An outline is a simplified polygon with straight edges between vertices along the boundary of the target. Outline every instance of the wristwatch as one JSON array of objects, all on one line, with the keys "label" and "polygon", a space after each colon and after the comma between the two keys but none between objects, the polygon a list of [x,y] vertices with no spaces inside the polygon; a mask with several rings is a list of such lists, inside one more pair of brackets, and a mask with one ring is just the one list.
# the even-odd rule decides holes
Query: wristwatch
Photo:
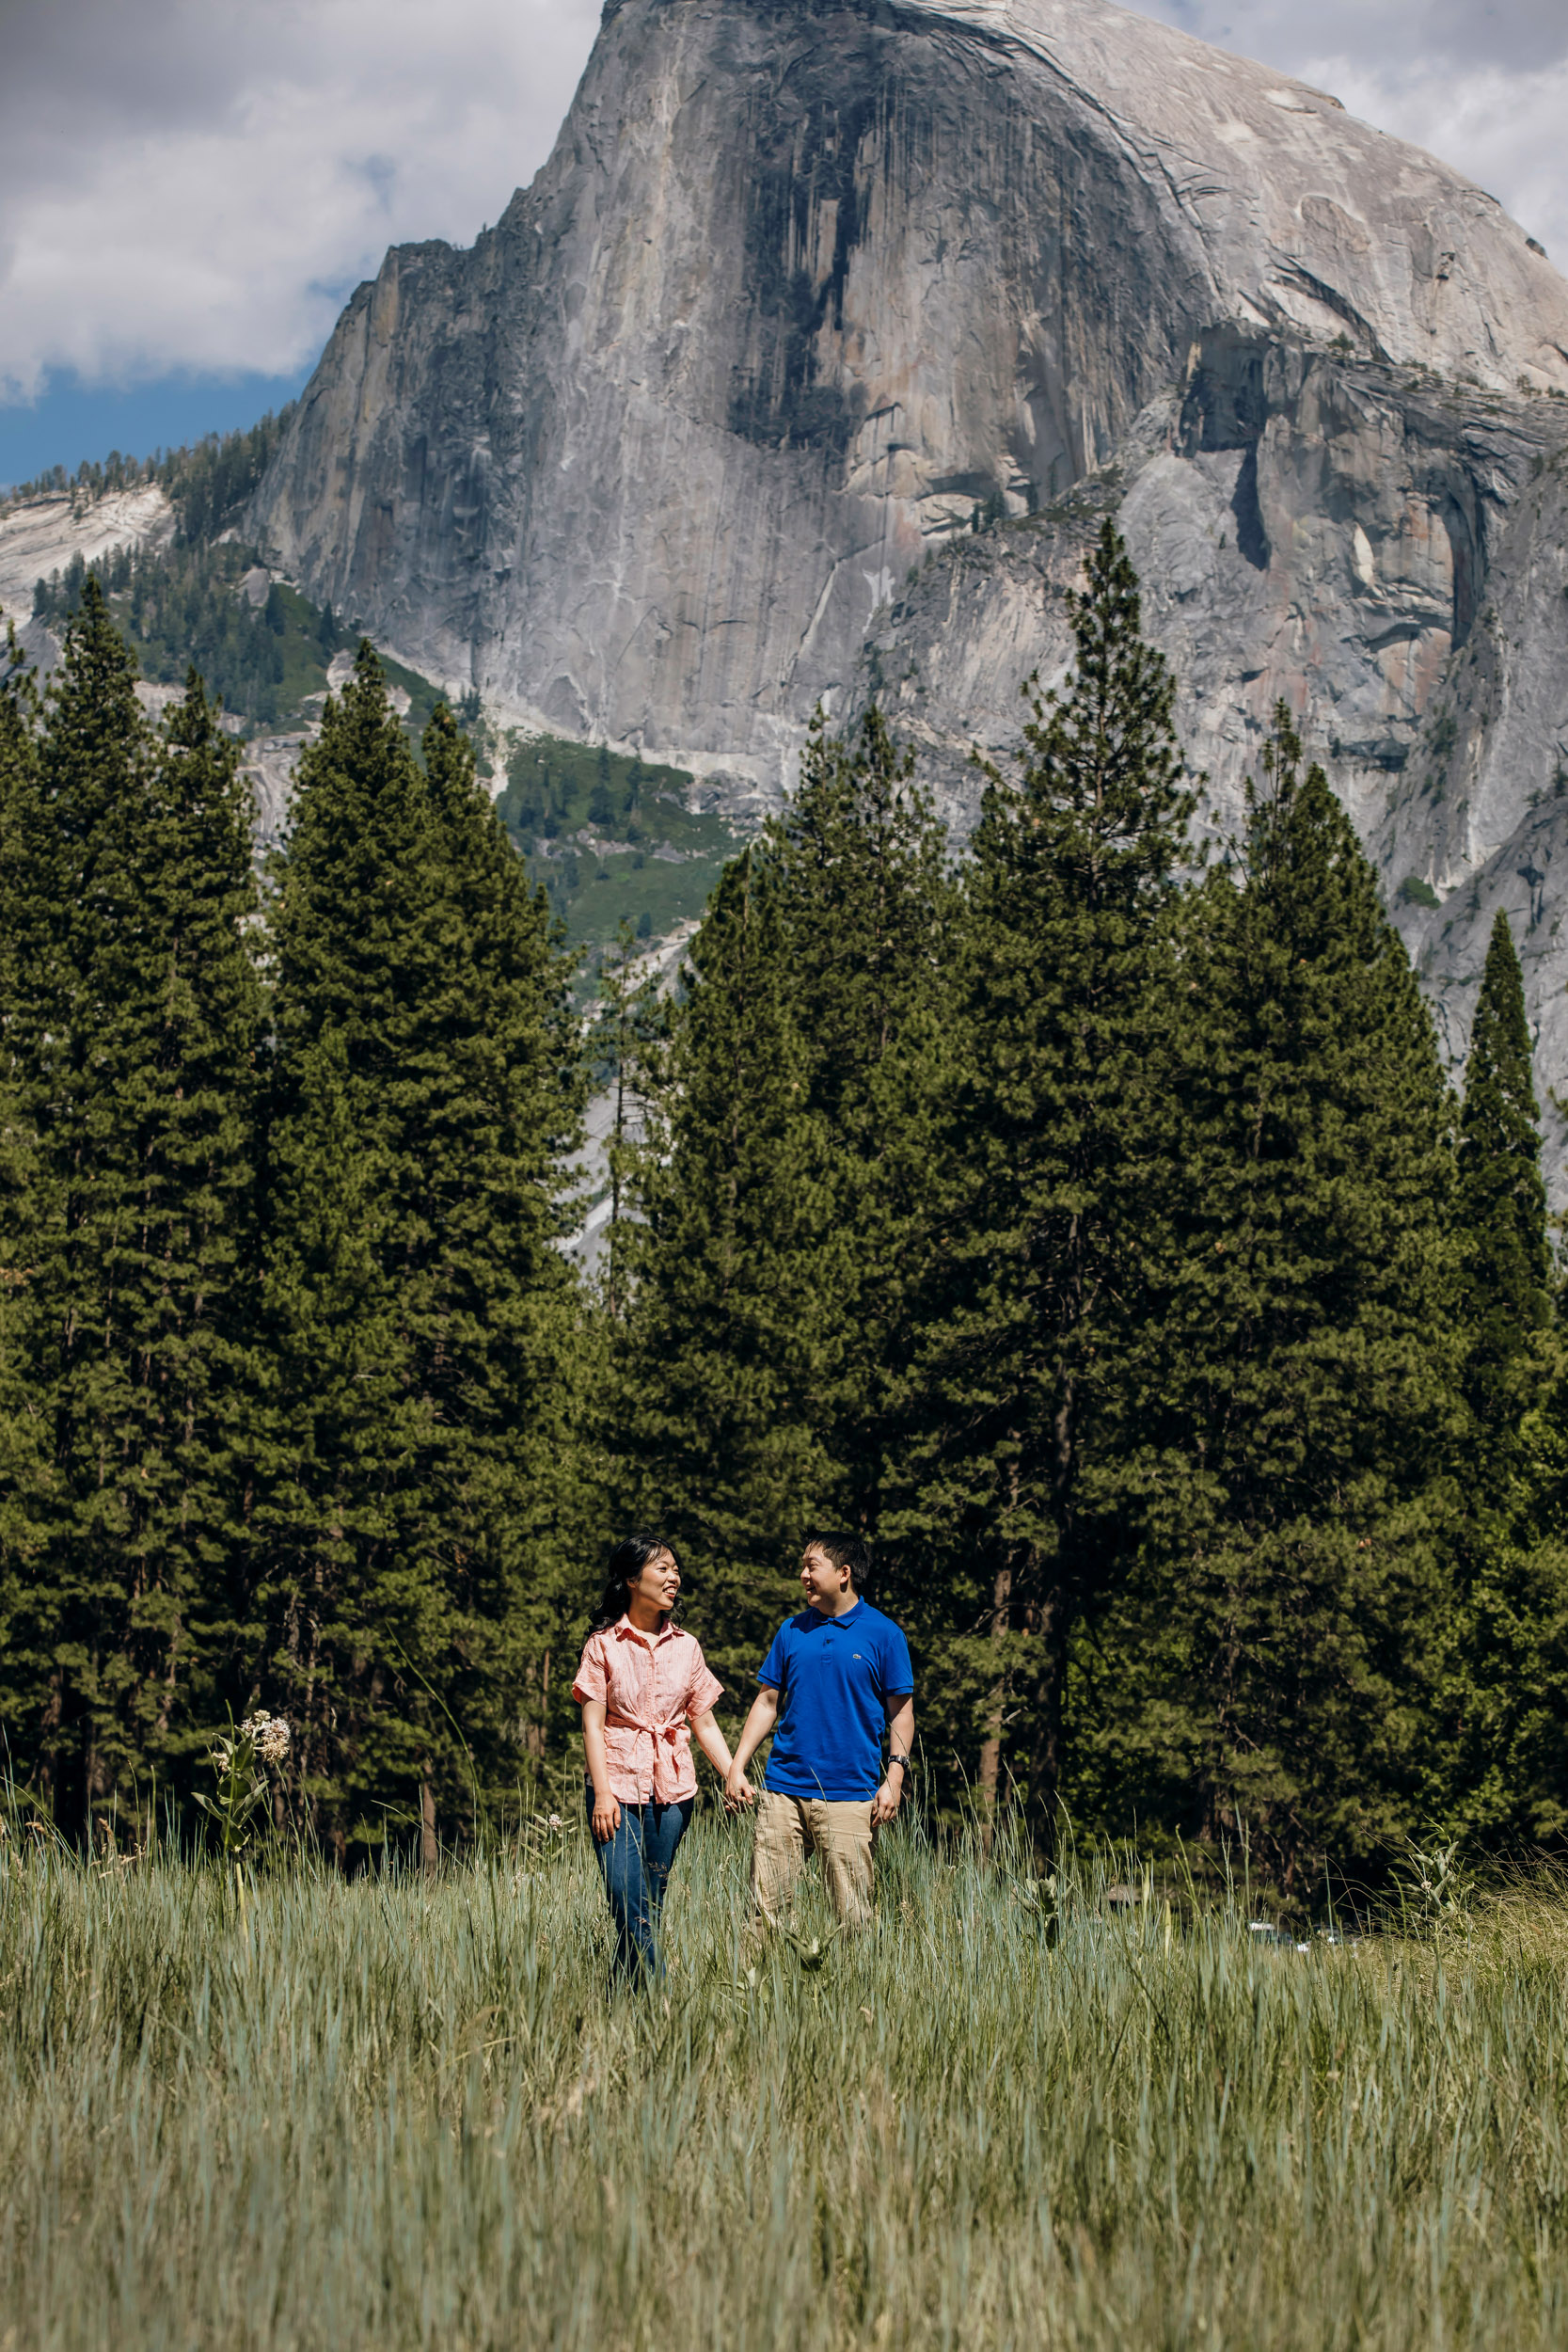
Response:
[{"label": "wristwatch", "polygon": [[895,1764],[905,1770],[910,1767],[911,1761],[910,1756],[890,1752],[888,1762],[890,1771]]}]

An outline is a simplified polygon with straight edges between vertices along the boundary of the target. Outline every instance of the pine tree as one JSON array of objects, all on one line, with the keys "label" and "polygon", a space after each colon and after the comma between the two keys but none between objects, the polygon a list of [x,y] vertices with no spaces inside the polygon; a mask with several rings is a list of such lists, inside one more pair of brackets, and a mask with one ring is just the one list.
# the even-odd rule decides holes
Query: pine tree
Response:
[{"label": "pine tree", "polygon": [[651,1138],[639,1186],[642,1218],[630,1251],[635,1305],[617,1340],[607,1440],[612,1451],[611,1482],[624,1518],[660,1527],[676,1545],[691,1584],[692,1618],[732,1693],[743,1689],[786,1601],[801,1522],[832,1489],[832,1470],[811,1420],[825,1313],[832,1306],[813,1286],[813,1236],[821,1229],[827,1194],[827,1156],[817,1126],[800,1113],[808,1055],[795,1021],[784,944],[761,850],[752,846],[726,867],[690,954],[660,1129]]},{"label": "pine tree", "polygon": [[609,1184],[608,1215],[603,1227],[603,1308],[611,1326],[624,1321],[629,1306],[628,1223],[654,1109],[665,1084],[664,1064],[670,1026],[668,1003],[660,994],[657,976],[643,969],[632,924],[623,917],[615,941],[600,961],[598,976],[599,1012],[590,1037],[594,1086],[606,1096],[605,1160]]},{"label": "pine tree", "polygon": [[119,994],[126,1034],[120,1117],[133,1163],[129,1226],[107,1268],[119,1290],[126,1358],[107,1396],[119,1444],[140,1455],[136,1486],[125,1469],[126,1529],[120,1542],[140,1604],[141,1641],[166,1650],[153,1736],[144,1736],[142,1754],[184,1759],[212,1724],[232,1643],[229,1574],[244,1510],[241,1462],[258,1275],[257,1191],[263,999],[254,952],[258,909],[252,846],[254,810],[233,741],[193,670],[166,723],[137,857],[141,888],[141,941],[124,943]]},{"label": "pine tree", "polygon": [[[37,1168],[31,1095],[21,1048],[21,937],[34,888],[27,852],[28,816],[39,801],[36,773],[39,710],[35,686],[12,630],[8,629],[8,662],[0,683],[0,1659],[15,1660],[19,1644],[18,1613],[29,1548],[29,1515],[40,1484],[40,1419],[27,1379],[26,1333],[34,1257]],[[11,1674],[4,1674],[0,1709],[14,1747],[20,1724]]]},{"label": "pine tree", "polygon": [[1141,641],[1138,586],[1120,539],[1108,523],[1088,560],[1086,591],[1070,602],[1077,671],[1064,697],[1026,685],[1032,714],[1016,779],[990,770],[959,946],[959,1025],[944,1152],[958,1179],[942,1215],[925,1307],[923,1358],[910,1387],[906,1460],[913,1473],[897,1524],[907,1544],[925,1543],[954,1629],[986,1634],[968,1691],[985,1724],[988,1771],[999,1770],[1004,1711],[1014,1724],[1006,1762],[1023,1783],[1029,1837],[1042,1867],[1053,1850],[1066,1756],[1065,1700],[1075,1631],[1104,1606],[1122,1574],[1124,1501],[1116,1470],[1124,1369],[1140,1317],[1151,1232],[1163,1211],[1161,1047],[1170,993],[1169,912],[1189,805],[1170,722],[1173,686],[1161,658]]},{"label": "pine tree", "polygon": [[819,713],[807,738],[798,795],[769,835],[769,872],[783,937],[793,1019],[806,1048],[800,1106],[821,1135],[827,1170],[820,1220],[812,1239],[816,1285],[832,1303],[819,1338],[824,1348],[812,1415],[835,1470],[831,1510],[840,1522],[878,1534],[881,1511],[881,1459],[893,1391],[911,1348],[911,1316],[921,1241],[932,1206],[939,1111],[949,1078],[948,973],[955,899],[942,831],[915,780],[913,753],[897,747],[875,704],[850,738],[832,738]]},{"label": "pine tree", "polygon": [[1301,748],[1282,705],[1235,870],[1217,872],[1190,904],[1181,945],[1179,1154],[1168,1188],[1175,1209],[1129,1381],[1144,1568],[1141,1666],[1134,1641],[1117,1726],[1146,1819],[1162,1765],[1178,1823],[1215,1838],[1243,1834],[1287,1887],[1324,1855],[1363,1862],[1410,1820],[1427,1758],[1437,1637],[1445,1613],[1446,1469],[1458,1430],[1452,1384],[1451,1112],[1427,1010],[1349,821],[1318,767],[1301,774]]},{"label": "pine tree", "polygon": [[1499,909],[1491,934],[1466,1066],[1460,1132],[1455,1215],[1463,1237],[1464,1290],[1461,1309],[1467,1336],[1465,1384],[1483,1454],[1504,1445],[1519,1407],[1517,1372],[1531,1336],[1548,1321],[1550,1269],[1544,1189],[1540,1171],[1540,1140],[1522,977],[1506,913]]},{"label": "pine tree", "polygon": [[1462,1451],[1465,1517],[1455,1549],[1462,1592],[1450,1624],[1444,1693],[1447,1735],[1433,1778],[1437,1804],[1451,1821],[1488,1842],[1558,1842],[1568,1828],[1568,1399],[1559,1338],[1551,1327],[1551,1263],[1522,977],[1507,915],[1499,909],[1491,933],[1465,1073],[1455,1196],[1460,1267],[1459,1315],[1464,1387],[1470,1418]]},{"label": "pine tree", "polygon": [[22,1267],[30,1223],[29,1200],[33,1161],[32,1136],[24,1097],[20,994],[24,976],[23,939],[35,889],[29,873],[30,822],[39,799],[37,773],[39,707],[36,685],[12,629],[8,629],[8,662],[0,676],[0,1230],[6,1237],[0,1249],[5,1270],[0,1275],[0,1320],[6,1297],[24,1286]]},{"label": "pine tree", "polygon": [[[551,1676],[585,1607],[581,1565],[597,1495],[585,1463],[592,1351],[585,1343],[583,1297],[561,1251],[567,1162],[578,1141],[584,1087],[578,1032],[567,992],[574,962],[477,776],[472,744],[443,704],[424,730],[422,751],[445,866],[450,943],[446,1005],[437,1010],[446,1041],[445,1147],[448,1154],[446,1314],[465,1342],[446,1412],[463,1424],[467,1460],[459,1511],[475,1534],[464,1602],[503,1630],[504,1642],[470,1663],[457,1697],[483,1719],[492,1754],[511,1738],[500,1717],[522,1718],[525,1753],[542,1757],[551,1723]],[[570,1676],[555,1675],[555,1708],[569,1703]]]},{"label": "pine tree", "polygon": [[304,759],[274,917],[277,1076],[272,1131],[264,1295],[271,1389],[260,1461],[259,1580],[252,1606],[263,1654],[262,1690],[302,1724],[298,1805],[341,1850],[383,1834],[374,1810],[404,1805],[432,1838],[435,1803],[467,1813],[481,1801],[469,1774],[506,1769],[531,1640],[545,1627],[562,1536],[556,1492],[569,1477],[562,1412],[571,1391],[569,1277],[557,1250],[556,1161],[575,1123],[561,968],[546,914],[474,781],[471,751],[443,709],[431,722],[421,774],[367,644]]},{"label": "pine tree", "polygon": [[813,1518],[879,1530],[879,1445],[890,1375],[906,1342],[907,1248],[929,1180],[930,1105],[942,1031],[938,1007],[948,902],[941,833],[875,707],[847,741],[814,723],[791,808],[727,873],[693,949],[689,998],[675,1024],[665,1133],[644,1157],[634,1308],[618,1351],[622,1476],[628,1507],[656,1512],[684,1542],[699,1586],[692,1616],[737,1692],[750,1677],[778,1615],[792,1604],[800,1544]]},{"label": "pine tree", "polygon": [[196,1740],[215,1666],[211,1609],[232,1532],[232,1443],[243,1359],[260,998],[245,928],[254,909],[246,800],[234,755],[194,676],[163,738],[149,730],[134,693],[134,667],[90,578],[45,704],[45,726],[20,810],[29,892],[17,914],[16,1052],[35,1144],[31,1256],[18,1338],[42,1458],[8,1645],[8,1702],[38,1788],[65,1825],[85,1830],[97,1808],[131,1794],[148,1767],[168,1772]]}]

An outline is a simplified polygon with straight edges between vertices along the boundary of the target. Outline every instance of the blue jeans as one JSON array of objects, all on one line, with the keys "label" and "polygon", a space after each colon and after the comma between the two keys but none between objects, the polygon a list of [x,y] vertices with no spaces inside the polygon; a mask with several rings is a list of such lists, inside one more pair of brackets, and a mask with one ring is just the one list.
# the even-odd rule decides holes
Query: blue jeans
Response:
[{"label": "blue jeans", "polygon": [[[610,1839],[594,1843],[617,1935],[616,1974],[624,1979],[661,1980],[664,1970],[657,1934],[668,1879],[678,1845],[692,1816],[694,1798],[664,1804],[620,1804],[620,1824]],[[592,1783],[587,1786],[586,1804],[591,1824],[594,1804]]]}]

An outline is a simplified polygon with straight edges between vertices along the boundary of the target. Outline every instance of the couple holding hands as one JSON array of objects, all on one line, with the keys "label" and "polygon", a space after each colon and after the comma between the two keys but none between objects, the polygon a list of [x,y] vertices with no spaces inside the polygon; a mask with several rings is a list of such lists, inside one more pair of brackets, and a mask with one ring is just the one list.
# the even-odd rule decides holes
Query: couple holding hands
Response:
[{"label": "couple holding hands", "polygon": [[[808,1606],[780,1628],[757,1674],[759,1688],[733,1757],[712,1710],[723,1692],[694,1639],[672,1622],[682,1576],[673,1548],[657,1536],[635,1534],[617,1547],[572,1689],[582,1710],[589,1818],[617,1936],[617,1968],[626,1977],[659,1976],[658,1922],[670,1869],[693,1809],[697,1785],[690,1745],[693,1737],[723,1781],[727,1812],[756,1808],[751,1890],[761,1916],[774,1925],[809,1854],[819,1853],[832,1906],[844,1926],[864,1926],[873,1915],[873,1831],[897,1813],[913,1742],[913,1677],[903,1631],[861,1597],[870,1556],[861,1538],[830,1533],[806,1542],[800,1575]],[[760,1793],[746,1776],[754,1751],[771,1734],[772,1743]]]}]

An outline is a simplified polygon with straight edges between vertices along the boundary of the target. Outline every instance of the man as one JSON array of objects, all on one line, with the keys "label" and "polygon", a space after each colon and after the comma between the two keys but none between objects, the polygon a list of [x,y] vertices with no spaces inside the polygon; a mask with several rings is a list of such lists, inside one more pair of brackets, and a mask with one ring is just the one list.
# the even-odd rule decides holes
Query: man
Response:
[{"label": "man", "polygon": [[[864,1542],[848,1534],[812,1536],[804,1550],[800,1577],[809,1606],[780,1628],[757,1677],[761,1688],[745,1723],[725,1786],[731,1806],[757,1804],[752,1878],[753,1899],[770,1925],[775,1925],[810,1852],[819,1853],[834,1913],[846,1927],[869,1924],[874,1895],[873,1832],[895,1817],[902,1798],[914,1739],[913,1680],[907,1643],[899,1628],[860,1597],[870,1557]],[[774,1738],[760,1796],[746,1778],[748,1764],[763,1739]],[[883,1724],[891,1744],[885,1776],[880,1766]]]}]

